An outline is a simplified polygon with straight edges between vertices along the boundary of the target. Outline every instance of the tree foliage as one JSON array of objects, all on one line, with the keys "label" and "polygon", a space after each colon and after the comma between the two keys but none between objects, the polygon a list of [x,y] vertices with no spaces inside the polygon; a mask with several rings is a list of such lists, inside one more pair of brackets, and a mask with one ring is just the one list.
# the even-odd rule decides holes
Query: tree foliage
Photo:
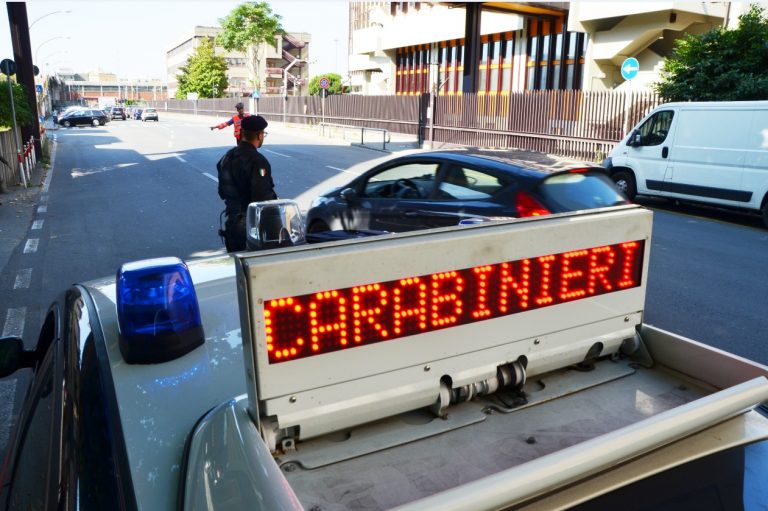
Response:
[{"label": "tree foliage", "polygon": [[235,51],[246,52],[248,56],[248,66],[252,84],[256,90],[261,90],[262,85],[259,71],[262,58],[260,48],[263,43],[267,43],[276,48],[276,37],[285,33],[280,21],[282,16],[274,13],[267,2],[248,2],[238,6],[224,18],[219,20],[222,30],[216,37],[216,43],[228,51]]},{"label": "tree foliage", "polygon": [[193,54],[187,60],[186,64],[180,68],[180,73],[177,78],[178,82],[177,99],[186,99],[187,93],[198,93],[200,98],[212,98],[223,97],[228,85],[226,73],[228,68],[226,61],[223,57],[215,55],[212,39],[203,38]]},{"label": "tree foliage", "polygon": [[667,101],[713,101],[736,100],[763,100],[768,98],[768,21],[762,8],[752,4],[748,12],[739,17],[738,28],[730,30],[717,28],[700,35],[688,35],[677,42],[673,54],[664,60],[660,81],[654,85],[655,90]]},{"label": "tree foliage", "polygon": [[312,78],[309,84],[309,95],[319,95],[321,89],[319,85],[320,79],[323,77],[327,77],[330,83],[326,93],[329,95],[343,93],[343,87],[342,78],[340,75],[333,73],[325,73],[327,74],[318,75]]},{"label": "tree foliage", "polygon": [[[36,113],[36,108],[29,103],[29,99],[22,85],[12,81],[12,88],[14,107],[16,115],[16,122],[18,126],[29,125],[33,124]],[[7,78],[5,74],[0,74],[1,81],[0,86],[0,129],[9,128],[13,128],[13,115],[10,100],[10,95],[8,91]]]}]

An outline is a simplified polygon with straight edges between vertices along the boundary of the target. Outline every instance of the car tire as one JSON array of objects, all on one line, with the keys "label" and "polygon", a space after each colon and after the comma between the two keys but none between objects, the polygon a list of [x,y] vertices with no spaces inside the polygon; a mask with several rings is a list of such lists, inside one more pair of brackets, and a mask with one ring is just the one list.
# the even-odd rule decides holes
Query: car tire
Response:
[{"label": "car tire", "polygon": [[312,233],[325,232],[330,230],[330,228],[324,221],[320,220],[315,220],[309,225],[307,232]]},{"label": "car tire", "polygon": [[64,122],[63,120],[62,126],[63,126],[67,128],[71,127],[71,122],[69,120],[65,120]]},{"label": "car tire", "polygon": [[768,196],[767,194],[763,201],[763,206],[761,211],[762,215],[762,220],[764,225],[768,230]]},{"label": "car tire", "polygon": [[100,121],[97,119],[93,119],[92,121],[92,125],[95,126],[95,127],[100,125]]},{"label": "car tire", "polygon": [[637,193],[636,182],[633,173],[627,170],[621,170],[614,173],[611,177],[617,188],[630,200],[634,200]]}]

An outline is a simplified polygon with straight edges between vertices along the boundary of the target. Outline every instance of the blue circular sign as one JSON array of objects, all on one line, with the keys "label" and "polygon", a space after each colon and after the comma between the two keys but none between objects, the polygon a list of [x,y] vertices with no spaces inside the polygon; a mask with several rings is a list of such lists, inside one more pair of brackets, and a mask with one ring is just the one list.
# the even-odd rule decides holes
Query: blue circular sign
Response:
[{"label": "blue circular sign", "polygon": [[329,88],[330,84],[330,80],[326,77],[322,77],[319,81],[319,85],[322,89],[326,89]]},{"label": "blue circular sign", "polygon": [[625,59],[621,66],[621,73],[622,77],[626,80],[631,80],[636,77],[639,71],[639,61],[635,58],[631,57],[626,59]]}]

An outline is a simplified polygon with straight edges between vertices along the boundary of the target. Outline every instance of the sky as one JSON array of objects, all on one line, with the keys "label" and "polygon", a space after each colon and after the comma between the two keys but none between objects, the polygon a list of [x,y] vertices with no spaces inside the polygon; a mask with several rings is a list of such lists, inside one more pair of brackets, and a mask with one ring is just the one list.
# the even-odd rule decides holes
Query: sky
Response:
[{"label": "sky", "polygon": [[[101,71],[115,73],[119,79],[160,79],[166,81],[165,52],[173,46],[190,37],[195,26],[220,26],[218,21],[243,2],[212,0],[204,2],[176,0],[128,1],[95,0],[89,1],[46,0],[34,0],[26,2],[33,59],[43,73],[53,72],[58,68],[67,68],[77,72]],[[289,32],[305,32],[311,34],[310,53],[310,76],[335,72],[346,77],[347,69],[348,22],[348,3],[343,0],[268,0],[273,12],[280,15],[283,28]],[[6,8],[0,10],[0,59],[14,59]]]}]

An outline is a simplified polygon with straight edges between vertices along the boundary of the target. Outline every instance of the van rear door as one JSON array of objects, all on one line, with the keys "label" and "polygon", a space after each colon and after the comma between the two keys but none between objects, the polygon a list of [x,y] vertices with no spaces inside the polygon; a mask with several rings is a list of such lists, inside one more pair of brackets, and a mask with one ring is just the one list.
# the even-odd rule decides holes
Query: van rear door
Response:
[{"label": "van rear door", "polygon": [[679,108],[674,143],[670,149],[670,162],[664,180],[664,188],[669,196],[705,202],[745,207],[752,197],[752,193],[744,189],[742,181],[746,133],[752,121],[752,111],[737,107],[719,108],[695,106]]}]

